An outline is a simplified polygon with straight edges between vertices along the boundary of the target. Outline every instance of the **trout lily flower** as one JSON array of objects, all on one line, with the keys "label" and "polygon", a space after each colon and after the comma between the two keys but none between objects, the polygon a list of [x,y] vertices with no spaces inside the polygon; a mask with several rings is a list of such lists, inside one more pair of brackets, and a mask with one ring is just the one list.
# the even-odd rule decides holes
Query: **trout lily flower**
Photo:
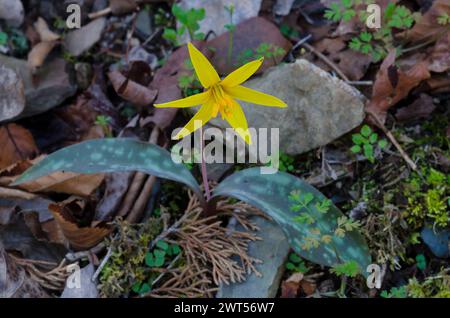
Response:
[{"label": "trout lily flower", "polygon": [[189,55],[198,78],[201,84],[204,88],[204,92],[182,99],[160,104],[153,105],[158,108],[170,107],[181,108],[191,107],[201,105],[199,110],[179,133],[175,137],[175,139],[181,139],[198,129],[220,113],[221,117],[226,120],[237,133],[242,138],[249,144],[251,144],[251,137],[248,128],[248,124],[244,112],[236,99],[243,101],[265,106],[280,107],[288,106],[281,100],[275,97],[240,85],[253,75],[263,63],[263,58],[247,63],[230,74],[223,79],[221,79],[216,71],[206,57],[192,44],[188,43]]}]

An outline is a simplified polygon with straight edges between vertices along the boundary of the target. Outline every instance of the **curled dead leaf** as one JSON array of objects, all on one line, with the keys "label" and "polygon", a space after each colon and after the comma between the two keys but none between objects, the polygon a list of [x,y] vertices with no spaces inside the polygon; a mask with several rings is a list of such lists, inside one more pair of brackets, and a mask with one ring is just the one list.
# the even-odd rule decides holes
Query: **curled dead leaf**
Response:
[{"label": "curled dead leaf", "polygon": [[[88,196],[100,186],[104,179],[104,174],[81,174],[70,172],[56,172],[29,182],[24,183],[16,188],[30,192],[29,194],[39,192],[52,192],[69,194],[83,196]],[[12,183],[27,169],[42,160],[46,156],[40,156],[32,160],[25,160],[17,162],[10,166],[0,170],[0,186],[8,186]]]},{"label": "curled dead leaf", "polygon": [[57,42],[55,41],[48,41],[44,42],[41,42],[34,46],[28,55],[28,61],[27,59],[28,67],[33,71],[31,72],[35,72],[38,67],[42,66],[46,58],[55,46]]},{"label": "curled dead leaf", "polygon": [[75,198],[71,198],[57,204],[50,204],[49,209],[52,213],[62,232],[73,248],[77,250],[86,250],[93,247],[105,238],[109,234],[111,230],[109,226],[102,222],[95,224],[90,224],[90,226],[79,226],[77,221],[73,215],[77,209],[83,209],[83,202]]},{"label": "curled dead leaf", "polygon": [[303,273],[299,272],[292,274],[287,280],[282,282],[281,291],[281,298],[293,298],[297,297],[299,290],[300,286],[300,282],[302,281],[304,277]]},{"label": "curled dead leaf", "polygon": [[152,104],[156,97],[158,92],[157,90],[154,90],[142,85],[135,82],[127,78],[119,71],[112,71],[107,74],[116,92],[119,96],[135,105],[140,107],[144,107]]},{"label": "curled dead leaf", "polygon": [[56,41],[60,39],[60,35],[57,34],[50,30],[47,23],[43,18],[39,17],[37,21],[34,23],[34,27],[38,34],[39,34],[41,42],[51,42]]},{"label": "curled dead leaf", "polygon": [[31,133],[26,129],[16,124],[12,123],[0,127],[0,141],[1,149],[2,153],[0,157],[0,169],[5,168],[17,162],[34,156],[38,153],[38,149],[35,143],[35,141]]}]

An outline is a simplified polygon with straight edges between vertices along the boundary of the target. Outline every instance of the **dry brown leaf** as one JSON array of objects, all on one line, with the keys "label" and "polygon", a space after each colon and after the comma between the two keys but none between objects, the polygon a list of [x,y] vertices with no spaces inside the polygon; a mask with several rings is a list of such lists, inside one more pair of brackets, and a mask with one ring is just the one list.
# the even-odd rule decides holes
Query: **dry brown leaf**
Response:
[{"label": "dry brown leaf", "polygon": [[[337,38],[333,39],[329,38],[325,38],[314,45],[316,49],[327,57],[338,66],[338,67],[350,80],[355,81],[360,80],[365,75],[367,70],[371,63],[371,58],[369,55],[360,53],[350,49],[342,38]],[[314,55],[313,62],[324,70],[330,71],[331,69],[328,65]]]},{"label": "dry brown leaf", "polygon": [[139,107],[143,107],[151,105],[155,99],[157,95],[158,91],[139,84],[127,78],[119,71],[113,71],[108,73],[108,76],[111,81],[116,93],[124,99]]},{"label": "dry brown leaf", "polygon": [[0,169],[10,166],[18,161],[26,159],[34,156],[38,153],[38,149],[36,145],[33,137],[30,132],[26,129],[16,124],[12,123],[0,127],[0,146],[1,150],[0,163]]},{"label": "dry brown leaf", "polygon": [[50,30],[47,23],[43,18],[39,17],[37,21],[33,24],[36,30],[40,37],[41,42],[51,42],[56,41],[60,39],[60,35],[57,34]]},{"label": "dry brown leaf", "polygon": [[213,48],[214,54],[211,61],[215,67],[219,74],[228,74],[237,68],[241,62],[239,59],[240,54],[248,49],[254,50],[264,43],[271,45],[274,48],[282,48],[285,53],[280,55],[275,58],[266,58],[257,73],[259,74],[265,71],[266,69],[279,63],[290,50],[292,46],[291,42],[286,39],[281,33],[278,27],[266,19],[261,17],[253,17],[237,25],[233,37],[232,59],[230,64],[228,61],[228,53],[229,31],[207,42],[208,47]]},{"label": "dry brown leaf", "polygon": [[29,68],[34,72],[35,72],[38,67],[42,66],[46,58],[51,51],[55,46],[57,42],[55,41],[52,41],[48,42],[41,42],[34,46],[28,55],[28,60],[27,60]]},{"label": "dry brown leaf", "polygon": [[[104,179],[104,174],[81,174],[70,172],[56,172],[51,174],[22,184],[16,187],[19,189],[34,193],[39,192],[52,192],[69,194],[83,196],[88,196],[100,186]],[[27,169],[42,160],[46,156],[40,156],[32,160],[24,160],[16,163],[0,171],[0,185],[7,186],[13,182]]]},{"label": "dry brown leaf", "polygon": [[382,63],[378,72],[373,86],[372,97],[367,106],[367,111],[372,112],[378,115],[383,122],[384,120],[386,111],[408,95],[410,91],[422,81],[429,78],[430,74],[428,70],[428,63],[425,61],[417,61],[414,65],[411,61],[407,61],[403,64],[413,65],[404,70],[394,65],[396,56],[396,51],[391,51]]},{"label": "dry brown leaf", "polygon": [[450,31],[445,36],[441,37],[436,43],[429,57],[429,65],[428,69],[433,72],[437,72],[439,73],[444,72],[450,69]]},{"label": "dry brown leaf", "polygon": [[109,6],[111,10],[111,12],[115,15],[122,15],[127,14],[136,10],[138,6],[135,0],[109,0]]},{"label": "dry brown leaf", "polygon": [[299,291],[300,283],[303,279],[304,277],[303,273],[298,272],[293,274],[287,279],[288,280],[282,282],[281,291],[281,298],[293,298],[297,297]]},{"label": "dry brown leaf", "polygon": [[442,25],[438,23],[438,17],[439,17],[445,14],[450,15],[450,1],[446,0],[435,0],[430,8],[424,13],[420,19],[412,28],[412,29],[404,32],[403,35],[407,40],[414,42],[424,41],[430,38],[434,37],[438,37],[445,34],[447,32],[449,32],[449,25]]},{"label": "dry brown leaf", "polygon": [[100,223],[86,227],[80,227],[73,216],[73,206],[79,205],[78,199],[70,198],[69,199],[57,204],[50,204],[49,209],[52,213],[62,232],[73,248],[77,250],[86,250],[93,247],[105,238],[110,233],[111,229],[104,223]]},{"label": "dry brown leaf", "polygon": [[36,195],[32,194],[28,192],[16,189],[13,189],[4,187],[0,187],[0,197],[4,198],[8,198],[23,199],[30,200],[36,198]]},{"label": "dry brown leaf", "polygon": [[419,98],[418,98],[413,102],[409,105],[398,110],[395,115],[396,119],[401,122],[411,121],[427,117],[434,111],[436,107],[433,103],[433,98],[425,94],[421,94]]}]

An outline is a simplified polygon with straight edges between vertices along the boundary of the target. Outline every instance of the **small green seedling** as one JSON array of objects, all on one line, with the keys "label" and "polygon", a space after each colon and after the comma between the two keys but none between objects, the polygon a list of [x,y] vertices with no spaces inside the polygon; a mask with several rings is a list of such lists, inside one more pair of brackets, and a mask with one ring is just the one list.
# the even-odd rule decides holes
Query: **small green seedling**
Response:
[{"label": "small green seedling", "polygon": [[438,24],[445,26],[445,25],[450,24],[450,15],[446,12],[441,15],[437,17],[437,20]]},{"label": "small green seedling", "polygon": [[352,260],[345,263],[339,264],[336,265],[332,267],[330,271],[340,277],[342,276],[351,277],[355,277],[362,272],[357,262]]},{"label": "small green seedling", "polygon": [[372,131],[372,130],[368,125],[364,125],[361,129],[360,133],[354,134],[352,136],[352,140],[354,145],[351,149],[352,152],[356,154],[361,153],[372,163],[375,163],[374,151],[377,146],[381,149],[386,148],[387,142],[385,139],[378,140],[378,134]]},{"label": "small green seedling", "polygon": [[380,294],[381,297],[384,298],[406,298],[407,296],[407,290],[405,286],[400,286],[402,287],[395,287],[391,288],[389,292],[387,290],[383,290]]},{"label": "small green seedling", "polygon": [[165,28],[164,30],[163,37],[171,42],[175,45],[178,45],[178,38],[183,35],[187,31],[191,40],[203,40],[205,37],[205,33],[197,32],[200,28],[199,22],[205,18],[205,9],[203,8],[198,9],[192,8],[188,10],[185,10],[175,3],[172,7],[172,13],[180,24],[180,27],[176,30],[172,28]]},{"label": "small green seedling", "polygon": [[416,261],[416,265],[418,269],[422,270],[422,271],[426,269],[427,265],[426,259],[424,255],[422,254],[418,254],[415,259]]},{"label": "small green seedling", "polygon": [[111,117],[102,115],[100,115],[96,117],[95,124],[101,127],[106,137],[112,137],[112,133],[111,131],[110,124],[112,120]]},{"label": "small green seedling", "polygon": [[162,267],[165,263],[167,257],[175,256],[180,254],[181,250],[180,246],[176,244],[170,244],[162,240],[161,240],[156,243],[155,249],[152,251],[147,253],[145,257],[145,264],[149,267],[158,268]]},{"label": "small green seedling", "polygon": [[263,57],[266,59],[273,59],[275,63],[277,58],[284,55],[286,52],[284,49],[273,44],[265,42],[262,42],[257,48],[253,49],[248,48],[243,51],[238,55],[237,60],[238,65],[235,66],[241,66],[253,60],[258,59]]},{"label": "small green seedling", "polygon": [[[395,48],[400,55],[402,53],[402,49],[396,46],[394,34],[398,30],[407,30],[411,28],[416,20],[420,17],[420,13],[412,13],[407,7],[393,3],[389,3],[384,10],[382,17],[381,28],[374,30],[368,28],[356,37],[353,37],[349,43],[349,48],[356,51],[372,56],[373,62],[377,62],[384,58],[390,50]],[[364,25],[368,18],[368,14],[364,8],[358,5],[364,2],[369,5],[369,1],[355,0],[342,0],[338,2],[331,3],[329,9],[324,12],[324,17],[334,22],[338,22],[342,21],[346,22],[357,19]],[[446,17],[443,16],[439,21],[446,23]]]},{"label": "small green seedling", "polygon": [[8,41],[8,35],[4,32],[0,32],[0,45],[6,45]]},{"label": "small green seedling", "polygon": [[294,272],[306,273],[309,269],[308,268],[305,264],[301,257],[294,253],[291,253],[289,256],[288,261],[285,266],[287,270]]},{"label": "small green seedling", "polygon": [[191,61],[188,59],[184,61],[184,67],[188,72],[188,74],[184,74],[179,76],[178,79],[178,85],[182,91],[184,96],[188,97],[189,96],[201,93],[202,89],[201,90],[201,85],[199,81]]}]

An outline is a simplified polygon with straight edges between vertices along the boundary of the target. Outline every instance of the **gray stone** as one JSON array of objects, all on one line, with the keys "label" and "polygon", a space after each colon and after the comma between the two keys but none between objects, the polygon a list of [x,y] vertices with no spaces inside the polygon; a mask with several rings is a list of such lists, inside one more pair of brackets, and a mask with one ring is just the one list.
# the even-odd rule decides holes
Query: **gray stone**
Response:
[{"label": "gray stone", "polygon": [[7,120],[15,117],[20,114],[23,110],[25,106],[25,96],[24,85],[22,80],[20,76],[12,69],[4,65],[0,65],[0,121]]},{"label": "gray stone", "polygon": [[[247,277],[246,281],[229,285],[221,284],[216,297],[221,298],[272,298],[276,296],[284,270],[284,264],[289,252],[289,244],[281,228],[275,223],[260,217],[252,217],[251,221],[257,225],[260,229],[257,234],[262,240],[249,243],[248,254],[252,257],[259,259],[262,263],[256,265],[257,270],[263,275],[259,277],[253,273]],[[237,230],[242,230],[242,226],[237,226]]]},{"label": "gray stone", "polygon": [[[204,8],[205,10],[205,19],[199,22],[200,28],[198,32],[202,32],[206,34],[212,30],[216,36],[218,36],[226,32],[225,25],[230,23],[230,15],[224,8],[224,6],[234,5],[233,24],[237,25],[237,24],[258,15],[261,5],[262,0],[215,0],[182,0],[179,5],[185,9],[197,8],[195,9]],[[187,31],[180,40],[180,43],[186,43],[190,40]]]},{"label": "gray stone", "polygon": [[90,264],[80,270],[76,270],[68,277],[66,282],[66,286],[60,298],[98,298],[98,291],[96,287],[96,283],[91,280],[94,274],[94,265]]},{"label": "gray stone", "polygon": [[[246,82],[244,86],[276,96],[288,104],[288,108],[267,107],[241,102],[243,108],[247,118],[249,127],[260,128],[279,128],[280,150],[291,155],[301,154],[317,147],[325,145],[360,125],[364,118],[364,97],[355,89],[339,79],[334,77],[308,61],[301,59],[294,63],[281,65],[271,68],[260,77]],[[230,127],[219,116],[212,120],[210,124],[223,128]]]},{"label": "gray stone", "polygon": [[103,31],[106,25],[106,18],[98,18],[88,24],[77,30],[72,31],[66,35],[63,43],[68,52],[74,56],[78,56],[88,50],[100,40]]},{"label": "gray stone", "polygon": [[275,14],[279,15],[286,16],[290,13],[292,7],[295,1],[296,0],[277,0],[274,6],[274,10]]},{"label": "gray stone", "polygon": [[7,24],[13,27],[19,27],[23,23],[24,17],[24,9],[21,0],[0,0],[0,19],[5,20]]},{"label": "gray stone", "polygon": [[[0,55],[0,65],[11,70],[14,70],[21,79],[23,83],[25,91],[26,104],[23,110],[15,119],[34,115],[45,112],[61,103],[70,96],[74,95],[77,89],[76,83],[72,80],[66,70],[67,63],[61,59],[56,59],[44,65],[33,78],[30,70],[25,60],[16,59],[11,57]],[[0,105],[4,104],[5,94],[0,94]]]}]

